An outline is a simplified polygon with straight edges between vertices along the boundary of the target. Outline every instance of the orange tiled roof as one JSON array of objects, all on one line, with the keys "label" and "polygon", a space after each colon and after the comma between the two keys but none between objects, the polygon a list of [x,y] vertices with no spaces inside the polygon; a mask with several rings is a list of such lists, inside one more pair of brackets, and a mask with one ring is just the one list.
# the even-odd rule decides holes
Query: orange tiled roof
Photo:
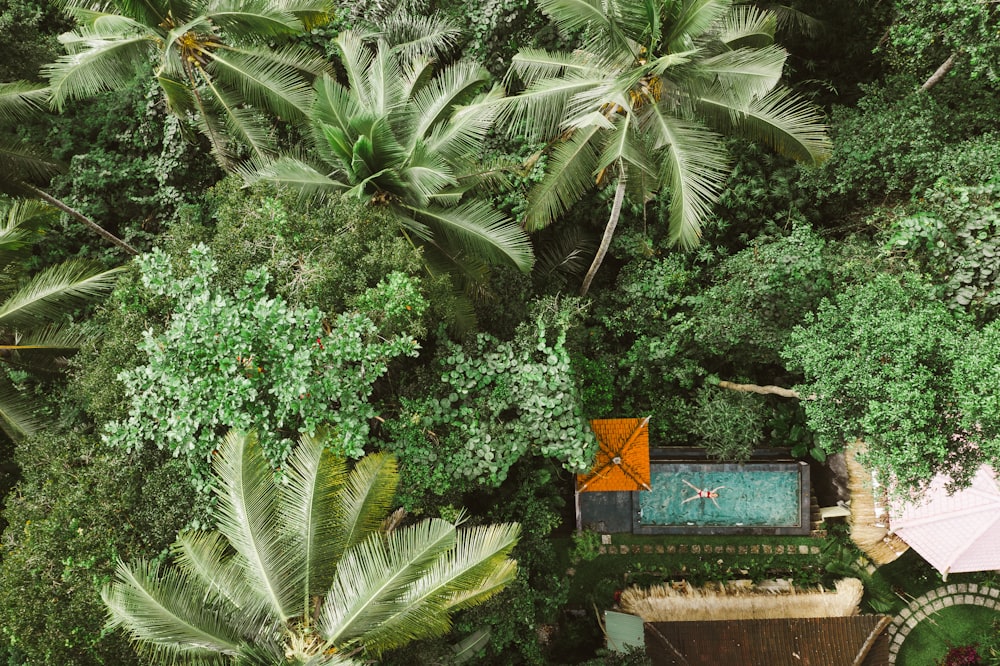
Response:
[{"label": "orange tiled roof", "polygon": [[649,488],[650,478],[648,417],[641,419],[614,419],[592,420],[591,426],[599,441],[600,446],[594,466],[588,474],[577,475],[577,488],[579,492],[592,491],[631,491]]}]

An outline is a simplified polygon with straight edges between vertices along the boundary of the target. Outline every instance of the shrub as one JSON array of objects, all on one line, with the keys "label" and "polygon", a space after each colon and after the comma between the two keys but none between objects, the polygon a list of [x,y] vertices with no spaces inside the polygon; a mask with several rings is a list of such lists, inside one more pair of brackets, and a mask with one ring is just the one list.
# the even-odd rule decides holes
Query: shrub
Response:
[{"label": "shrub", "polygon": [[164,453],[153,451],[131,454],[102,447],[96,436],[54,431],[29,439],[17,448],[17,460],[24,476],[8,499],[4,515],[9,522],[3,536],[3,559],[0,565],[0,622],[5,640],[31,664],[59,666],[122,665],[141,664],[126,641],[118,635],[104,634],[105,614],[98,591],[112,577],[117,557],[155,557],[166,549],[191,516],[192,496],[183,464]]},{"label": "shrub", "polygon": [[581,411],[565,341],[576,304],[572,299],[561,302],[550,300],[541,303],[534,318],[520,327],[513,341],[503,342],[484,333],[462,346],[444,340],[439,346],[440,381],[417,397],[404,398],[401,416],[387,425],[391,449],[398,453],[406,479],[412,487],[442,492],[454,483],[499,486],[507,477],[510,467],[529,452],[561,461],[566,469],[580,473],[590,467],[597,443]]},{"label": "shrub", "polygon": [[416,355],[417,342],[404,331],[412,317],[421,314],[426,304],[412,281],[398,273],[357,299],[355,311],[340,314],[330,323],[319,309],[290,307],[283,298],[267,296],[268,275],[263,271],[248,271],[243,288],[232,294],[216,288],[211,281],[217,268],[206,246],[194,246],[190,253],[191,276],[177,278],[167,256],[158,250],[138,260],[145,288],[171,302],[171,318],[163,333],[146,332],[141,345],[147,364],[120,373],[131,404],[127,418],[107,424],[106,441],[130,451],[150,443],[186,458],[197,488],[207,489],[209,464],[220,432],[230,428],[259,428],[263,447],[275,467],[280,467],[298,433],[313,433],[320,425],[330,424],[337,432],[338,455],[362,456],[374,408],[367,402],[374,382],[386,372],[388,360],[401,355]]}]

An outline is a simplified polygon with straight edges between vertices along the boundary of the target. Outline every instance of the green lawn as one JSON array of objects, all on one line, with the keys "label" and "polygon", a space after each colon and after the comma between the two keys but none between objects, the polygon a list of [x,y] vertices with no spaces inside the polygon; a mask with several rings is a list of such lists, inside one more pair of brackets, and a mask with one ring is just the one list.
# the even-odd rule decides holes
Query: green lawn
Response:
[{"label": "green lawn", "polygon": [[996,611],[984,607],[969,605],[960,605],[945,608],[932,615],[917,625],[907,637],[901,648],[897,660],[898,666],[934,666],[944,657],[949,648],[974,643],[991,627],[991,623],[1000,616]]}]

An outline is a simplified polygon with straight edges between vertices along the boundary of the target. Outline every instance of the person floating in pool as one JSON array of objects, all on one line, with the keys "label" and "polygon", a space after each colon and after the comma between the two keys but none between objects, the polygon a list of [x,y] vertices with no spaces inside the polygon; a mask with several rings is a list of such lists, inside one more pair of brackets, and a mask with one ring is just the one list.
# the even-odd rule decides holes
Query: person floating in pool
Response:
[{"label": "person floating in pool", "polygon": [[711,490],[699,488],[685,479],[681,481],[695,491],[695,495],[687,498],[682,501],[682,505],[697,499],[709,499],[714,503],[716,507],[721,508],[716,500],[719,496],[718,491],[725,488],[725,486],[719,486]]}]

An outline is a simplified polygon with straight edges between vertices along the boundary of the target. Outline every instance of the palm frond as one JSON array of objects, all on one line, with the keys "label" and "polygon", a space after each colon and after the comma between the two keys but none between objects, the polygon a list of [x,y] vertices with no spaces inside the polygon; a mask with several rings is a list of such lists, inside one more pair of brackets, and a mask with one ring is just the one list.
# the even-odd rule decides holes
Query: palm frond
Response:
[{"label": "palm frond", "polygon": [[56,324],[34,329],[18,337],[15,344],[10,347],[17,350],[30,350],[64,352],[75,351],[88,341],[94,339],[94,332],[84,326],[68,324]]},{"label": "palm frond", "polygon": [[29,400],[12,384],[5,374],[0,374],[0,429],[12,440],[16,442],[37,432],[41,425],[41,417],[38,411],[37,403]]},{"label": "palm frond", "polygon": [[450,626],[448,612],[478,604],[499,591],[516,576],[516,562],[507,558],[518,539],[520,529],[517,524],[506,523],[466,528],[458,531],[453,548],[439,556],[425,573],[408,587],[393,613],[383,618],[377,626],[371,628],[365,638],[366,648],[376,654],[413,640],[446,633]]},{"label": "palm frond", "polygon": [[320,613],[319,632],[328,643],[340,646],[348,644],[363,637],[366,651],[378,654],[370,638],[386,618],[405,611],[405,603],[401,603],[401,591],[418,581],[433,568],[437,560],[455,546],[456,540],[455,525],[439,519],[427,519],[419,523],[394,530],[383,537],[375,534],[347,550],[338,564],[334,580]]},{"label": "palm frond", "polygon": [[119,561],[114,582],[102,589],[101,595],[109,611],[108,628],[124,627],[135,641],[155,655],[168,658],[181,657],[190,652],[199,655],[206,652],[235,657],[241,654],[241,637],[225,621],[203,594],[196,593],[198,582],[174,568],[140,560],[131,567]]},{"label": "palm frond", "polygon": [[654,131],[657,138],[652,148],[661,152],[661,170],[660,183],[668,183],[670,190],[670,241],[689,248],[696,246],[700,240],[702,222],[709,216],[712,206],[717,200],[728,174],[728,157],[723,147],[720,136],[697,124],[675,118],[659,105],[650,105],[643,121]]},{"label": "palm frond", "polygon": [[198,110],[199,126],[212,144],[213,151],[224,165],[230,165],[236,154],[230,147],[231,142],[251,150],[251,159],[266,160],[274,153],[275,143],[268,121],[254,108],[244,106],[244,101],[237,91],[217,85],[209,76],[203,76],[204,86],[200,87],[194,96]]},{"label": "palm frond", "polygon": [[423,57],[434,57],[439,56],[454,47],[461,35],[461,30],[447,19],[439,16],[421,16],[408,12],[397,11],[378,23],[374,36],[389,46],[394,54],[398,54],[404,62]]},{"label": "palm frond", "polygon": [[[162,0],[116,0],[114,7],[119,10],[121,15],[144,25],[151,26],[159,25],[167,19],[170,7],[169,3]],[[103,8],[103,3],[74,4],[80,0],[71,0],[67,5],[67,13],[96,6]],[[177,18],[184,20],[182,16]]]},{"label": "palm frond", "polygon": [[482,157],[484,142],[495,120],[498,109],[496,103],[501,98],[502,92],[500,88],[496,87],[487,93],[476,98],[472,103],[454,109],[447,122],[437,124],[426,138],[424,143],[429,150],[437,153],[453,163],[469,162],[471,157],[478,159]]},{"label": "palm frond", "polygon": [[721,28],[718,34],[718,39],[732,49],[749,48],[760,48],[772,45],[777,24],[776,17],[774,13],[749,4],[736,4],[727,14],[723,20]]},{"label": "palm frond", "polygon": [[256,434],[230,431],[221,444],[213,465],[218,482],[216,490],[219,499],[217,508],[218,528],[237,552],[248,581],[266,601],[268,609],[273,616],[283,622],[296,615],[300,601],[293,564],[286,555],[286,543],[280,530],[274,474],[261,450]]},{"label": "palm frond", "polygon": [[303,79],[298,70],[283,64],[273,62],[269,57],[247,51],[227,50],[214,53],[212,59],[211,72],[220,83],[239,90],[243,99],[253,105],[268,109],[285,118],[304,117],[311,107],[313,100],[313,88]]},{"label": "palm frond", "polygon": [[346,466],[343,459],[336,457],[327,449],[325,437],[304,435],[288,460],[288,485],[283,488],[279,507],[282,523],[294,536],[293,545],[288,556],[296,561],[295,567],[300,570],[303,579],[301,585],[303,615],[309,615],[312,596],[325,595],[332,583],[337,562],[333,557],[339,524],[335,512],[340,492],[346,480]]},{"label": "palm frond", "polygon": [[177,567],[188,576],[199,580],[207,595],[219,601],[225,615],[241,621],[260,622],[259,616],[266,606],[266,600],[252,587],[247,585],[243,577],[243,570],[236,561],[233,551],[224,537],[217,531],[205,532],[188,530],[181,533],[171,547]]},{"label": "palm frond", "polygon": [[426,138],[437,125],[446,122],[453,115],[455,107],[465,101],[488,81],[489,73],[477,63],[465,60],[454,64],[440,71],[434,79],[418,91],[412,102],[415,113],[413,138]]},{"label": "palm frond", "polygon": [[811,38],[819,37],[826,29],[826,23],[809,15],[802,11],[785,4],[765,2],[761,4],[761,8],[773,14],[776,18],[778,30]]},{"label": "palm frond", "polygon": [[422,142],[418,142],[411,151],[408,163],[401,176],[408,190],[416,194],[416,197],[409,197],[414,201],[419,201],[421,206],[426,205],[430,198],[441,193],[448,188],[454,188],[457,184],[457,180],[450,166],[443,156],[429,149]]},{"label": "palm frond", "polygon": [[603,3],[599,0],[539,0],[538,4],[543,13],[550,17],[561,30],[571,33],[583,29],[588,28],[602,32],[610,31],[611,25],[605,11]]},{"label": "palm frond", "polygon": [[529,192],[524,222],[524,227],[529,231],[534,231],[545,227],[580,199],[587,190],[593,187],[600,150],[598,143],[600,128],[594,126],[574,132],[569,139],[558,144],[550,156],[546,166],[546,172],[540,183]]},{"label": "palm frond", "polygon": [[777,85],[781,78],[787,53],[776,45],[752,49],[742,49],[724,52],[716,56],[699,61],[697,65],[698,74],[713,82],[714,86],[724,88],[726,94],[735,100],[747,101],[764,96]]},{"label": "palm frond", "polygon": [[350,132],[351,121],[367,111],[351,90],[345,87],[328,75],[324,76],[316,80],[316,98],[312,117],[315,123],[331,125],[346,133]]},{"label": "palm frond", "polygon": [[53,105],[62,112],[67,100],[88,97],[100,92],[122,88],[132,81],[140,64],[151,60],[153,56],[153,45],[148,35],[140,34],[112,40],[90,37],[85,34],[70,33],[61,38],[70,53],[43,67],[42,73],[49,81]]},{"label": "palm frond", "polygon": [[109,292],[114,288],[122,268],[100,271],[90,264],[79,261],[71,261],[46,269],[36,275],[9,297],[0,307],[0,322],[3,326],[15,328],[27,328],[62,319],[75,308]]},{"label": "palm frond", "polygon": [[571,72],[562,78],[546,78],[535,81],[525,90],[516,96],[502,99],[497,102],[499,108],[498,121],[506,127],[511,134],[524,134],[532,138],[548,138],[556,134],[564,118],[567,103],[574,95],[591,93],[595,87],[607,85],[604,78],[584,77]]},{"label": "palm frond", "polygon": [[732,130],[752,140],[762,141],[781,154],[803,161],[820,162],[830,154],[831,146],[822,111],[809,101],[797,95],[789,89],[778,87],[759,99],[754,99],[743,105],[735,105],[720,91],[714,95],[704,94],[699,97],[698,105],[712,125],[724,131]]},{"label": "palm frond", "polygon": [[7,120],[22,120],[43,113],[48,102],[50,94],[48,86],[24,81],[14,81],[16,82],[0,83],[0,119]]},{"label": "palm frond", "polygon": [[426,224],[433,230],[435,242],[467,248],[486,260],[509,262],[523,272],[529,271],[534,261],[530,241],[523,229],[501,212],[480,201],[473,201],[450,207],[440,207],[428,206],[423,208],[409,207],[415,218]]},{"label": "palm frond", "polygon": [[592,78],[601,71],[600,61],[585,52],[578,51],[567,53],[534,48],[525,48],[520,50],[512,58],[510,72],[515,73],[526,84],[530,84],[540,79],[557,77],[567,72],[574,72],[581,76]]},{"label": "palm frond", "polygon": [[337,541],[331,557],[338,559],[349,548],[363,540],[379,528],[383,519],[389,510],[399,481],[396,461],[392,456],[380,453],[367,455],[359,461],[351,471],[341,493],[340,507],[337,516],[339,523],[337,531]]},{"label": "palm frond", "polygon": [[50,157],[41,153],[32,146],[0,141],[0,191],[9,194],[21,196],[34,196],[26,183],[38,183],[46,181],[61,170],[59,165],[54,162]]},{"label": "palm frond", "polygon": [[341,61],[346,73],[348,85],[359,105],[369,112],[373,111],[370,99],[364,94],[367,89],[366,76],[373,59],[373,53],[365,44],[360,35],[356,31],[348,30],[340,33],[335,41],[341,52]]},{"label": "palm frond", "polygon": [[297,16],[276,2],[256,0],[213,0],[206,9],[204,16],[221,29],[225,31],[233,43],[265,43],[269,38],[299,34],[303,29],[303,24]]},{"label": "palm frond", "polygon": [[401,64],[396,56],[383,44],[379,44],[366,72],[364,89],[355,90],[355,94],[367,100],[368,110],[376,116],[386,116],[393,111],[402,108],[406,102],[402,97],[402,71]]},{"label": "palm frond", "polygon": [[733,0],[683,0],[672,3],[677,13],[666,20],[670,28],[664,35],[663,40],[669,47],[669,51],[679,51],[687,49],[690,39],[698,40],[705,33],[716,25],[729,10]]},{"label": "palm frond", "polygon": [[643,137],[635,129],[635,115],[627,114],[617,119],[604,143],[601,153],[595,168],[598,173],[602,172],[614,163],[621,161],[631,167],[642,171],[648,174],[655,174],[657,169],[647,152]]}]

